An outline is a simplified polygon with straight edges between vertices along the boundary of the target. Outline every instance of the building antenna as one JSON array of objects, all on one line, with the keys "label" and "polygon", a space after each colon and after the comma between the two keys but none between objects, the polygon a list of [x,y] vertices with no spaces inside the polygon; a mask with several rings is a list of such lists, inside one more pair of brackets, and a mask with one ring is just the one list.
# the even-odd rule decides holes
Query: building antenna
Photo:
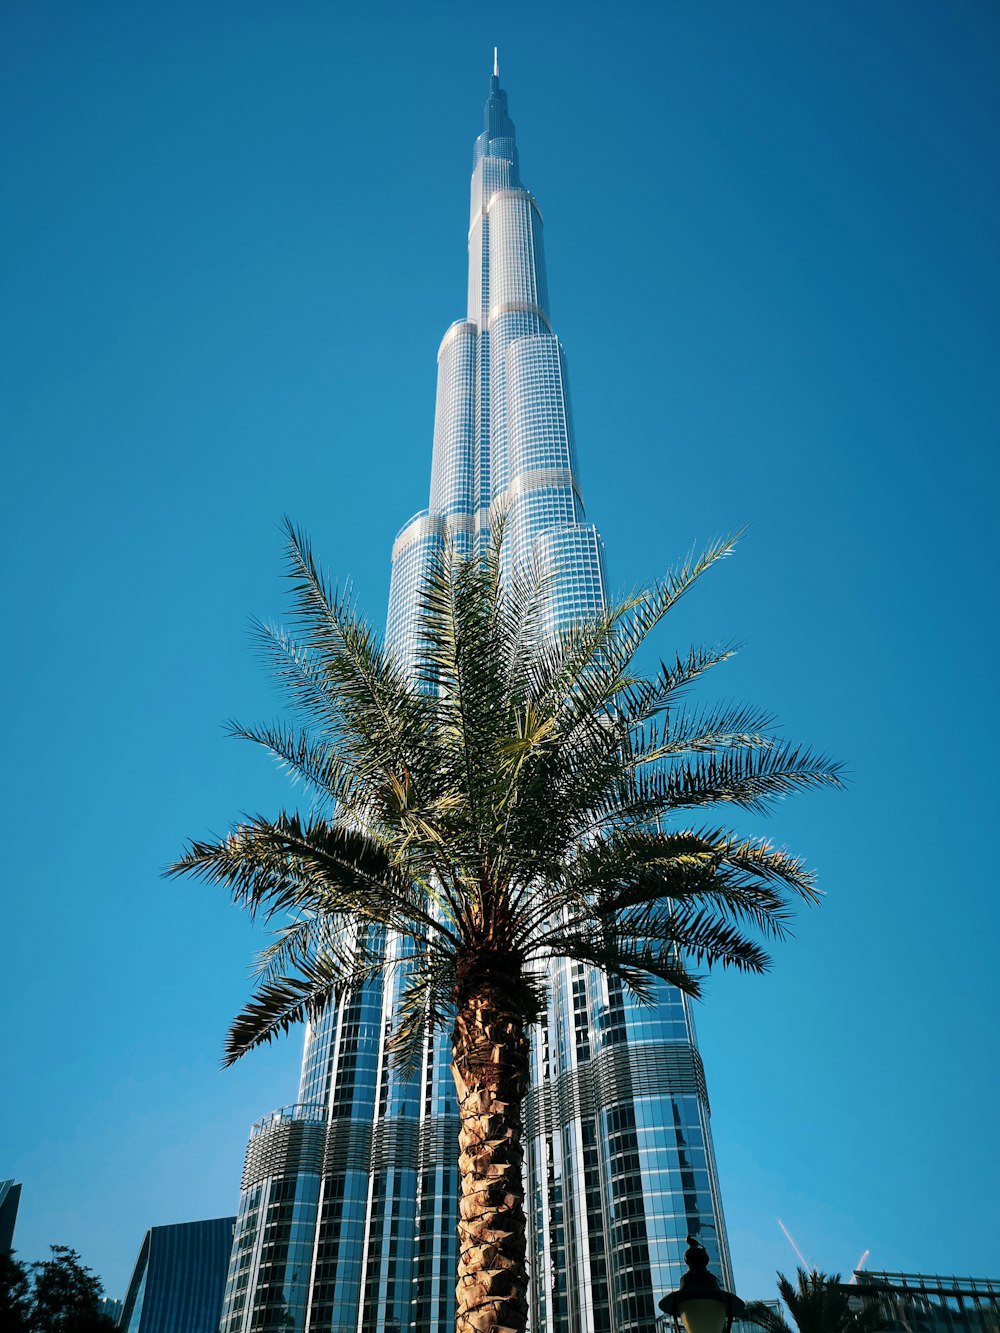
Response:
[{"label": "building antenna", "polygon": [[498,59],[498,49],[495,45],[494,50],[494,57],[493,76],[497,78],[499,77]]},{"label": "building antenna", "polygon": [[811,1273],[816,1271],[811,1263],[807,1260],[798,1247],[790,1233],[780,1218],[776,1217],[776,1221],[799,1259],[806,1269]]}]

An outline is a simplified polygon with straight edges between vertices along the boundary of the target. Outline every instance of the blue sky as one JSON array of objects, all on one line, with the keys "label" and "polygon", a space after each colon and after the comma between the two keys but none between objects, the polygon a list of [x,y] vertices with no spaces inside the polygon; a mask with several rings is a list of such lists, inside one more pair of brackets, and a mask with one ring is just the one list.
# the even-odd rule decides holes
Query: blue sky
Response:
[{"label": "blue sky", "polygon": [[758,1297],[797,1262],[774,1218],[781,1217],[813,1264],[847,1273],[865,1248],[875,1268],[997,1274],[997,884],[989,846],[997,802],[995,527],[998,423],[1000,12],[985,0],[525,5],[263,3],[81,4],[10,0],[0,10],[7,234],[2,256],[5,482],[6,726],[0,1173],[25,1182],[16,1245],[31,1260],[51,1242],[72,1244],[120,1296],[146,1226],[233,1212],[249,1122],[296,1095],[298,1037],[220,1073],[222,1034],[245,994],[254,933],[215,890],[159,878],[186,838],[224,829],[241,811],[275,811],[287,793],[262,756],[224,737],[225,718],[270,718],[278,701],[249,649],[247,617],[282,614],[279,518],[287,511],[381,621],[393,533],[427,498],[437,341],[464,309],[468,173],[496,42],[525,175],[543,210],[554,323],[568,350],[584,493],[620,589],[656,575],[695,544],[748,523],[744,546],[679,610],[660,647],[733,637],[747,646],[704,691],[773,708],[791,735],[835,752],[849,765],[851,790],[789,803],[761,827],[817,866],[828,898],[799,921],[767,978],[714,980],[698,1017],[738,1291]]}]

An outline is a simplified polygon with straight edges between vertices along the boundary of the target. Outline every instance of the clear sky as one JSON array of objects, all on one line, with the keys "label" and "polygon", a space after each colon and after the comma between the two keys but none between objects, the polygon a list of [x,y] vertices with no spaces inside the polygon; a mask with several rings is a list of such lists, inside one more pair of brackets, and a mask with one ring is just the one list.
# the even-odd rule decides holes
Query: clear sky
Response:
[{"label": "clear sky", "polygon": [[268,719],[278,701],[248,645],[247,617],[282,614],[280,516],[287,511],[381,622],[394,531],[427,500],[437,341],[465,306],[468,175],[496,42],[527,181],[544,213],[554,323],[568,350],[584,492],[617,588],[654,576],[695,544],[750,523],[743,547],[678,613],[660,648],[734,637],[747,647],[704,691],[773,708],[788,732],[844,758],[852,788],[791,802],[760,827],[819,868],[827,902],[802,917],[768,977],[718,979],[698,1015],[738,1291],[760,1297],[797,1261],[774,1218],[781,1217],[812,1264],[847,1273],[867,1248],[870,1267],[998,1275],[997,881],[990,843],[997,812],[996,600],[1000,163],[1000,11],[991,0],[660,0],[646,4],[379,4],[7,0],[0,9],[5,237],[3,252],[5,740],[0,1174],[24,1181],[17,1249],[32,1260],[52,1241],[75,1246],[119,1297],[147,1226],[234,1212],[250,1121],[296,1096],[299,1037],[219,1072],[223,1031],[245,994],[254,933],[217,890],[159,878],[188,837],[221,831],[243,811],[276,811],[286,789],[263,755],[224,737],[225,718]]}]

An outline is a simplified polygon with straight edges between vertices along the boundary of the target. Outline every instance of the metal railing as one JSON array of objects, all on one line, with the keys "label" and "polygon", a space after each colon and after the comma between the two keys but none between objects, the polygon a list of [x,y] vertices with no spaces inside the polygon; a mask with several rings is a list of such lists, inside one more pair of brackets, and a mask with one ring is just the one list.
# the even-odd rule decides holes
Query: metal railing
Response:
[{"label": "metal railing", "polygon": [[260,1118],[251,1126],[250,1137],[251,1141],[266,1129],[280,1123],[295,1121],[305,1121],[311,1123],[323,1123],[326,1118],[326,1110],[322,1105],[303,1103],[296,1103],[279,1108]]}]

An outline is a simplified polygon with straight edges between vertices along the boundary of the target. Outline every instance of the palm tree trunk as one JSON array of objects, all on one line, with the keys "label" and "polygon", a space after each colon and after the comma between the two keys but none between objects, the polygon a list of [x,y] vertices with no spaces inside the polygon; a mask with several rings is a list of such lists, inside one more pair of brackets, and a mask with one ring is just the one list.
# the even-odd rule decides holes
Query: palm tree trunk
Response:
[{"label": "palm tree trunk", "polygon": [[456,1292],[456,1333],[523,1333],[528,1318],[521,1106],[528,1080],[528,1043],[519,1009],[502,995],[505,988],[481,980],[459,1002],[453,1033],[453,1072],[458,1096],[461,1197],[460,1201],[458,1282]]}]

